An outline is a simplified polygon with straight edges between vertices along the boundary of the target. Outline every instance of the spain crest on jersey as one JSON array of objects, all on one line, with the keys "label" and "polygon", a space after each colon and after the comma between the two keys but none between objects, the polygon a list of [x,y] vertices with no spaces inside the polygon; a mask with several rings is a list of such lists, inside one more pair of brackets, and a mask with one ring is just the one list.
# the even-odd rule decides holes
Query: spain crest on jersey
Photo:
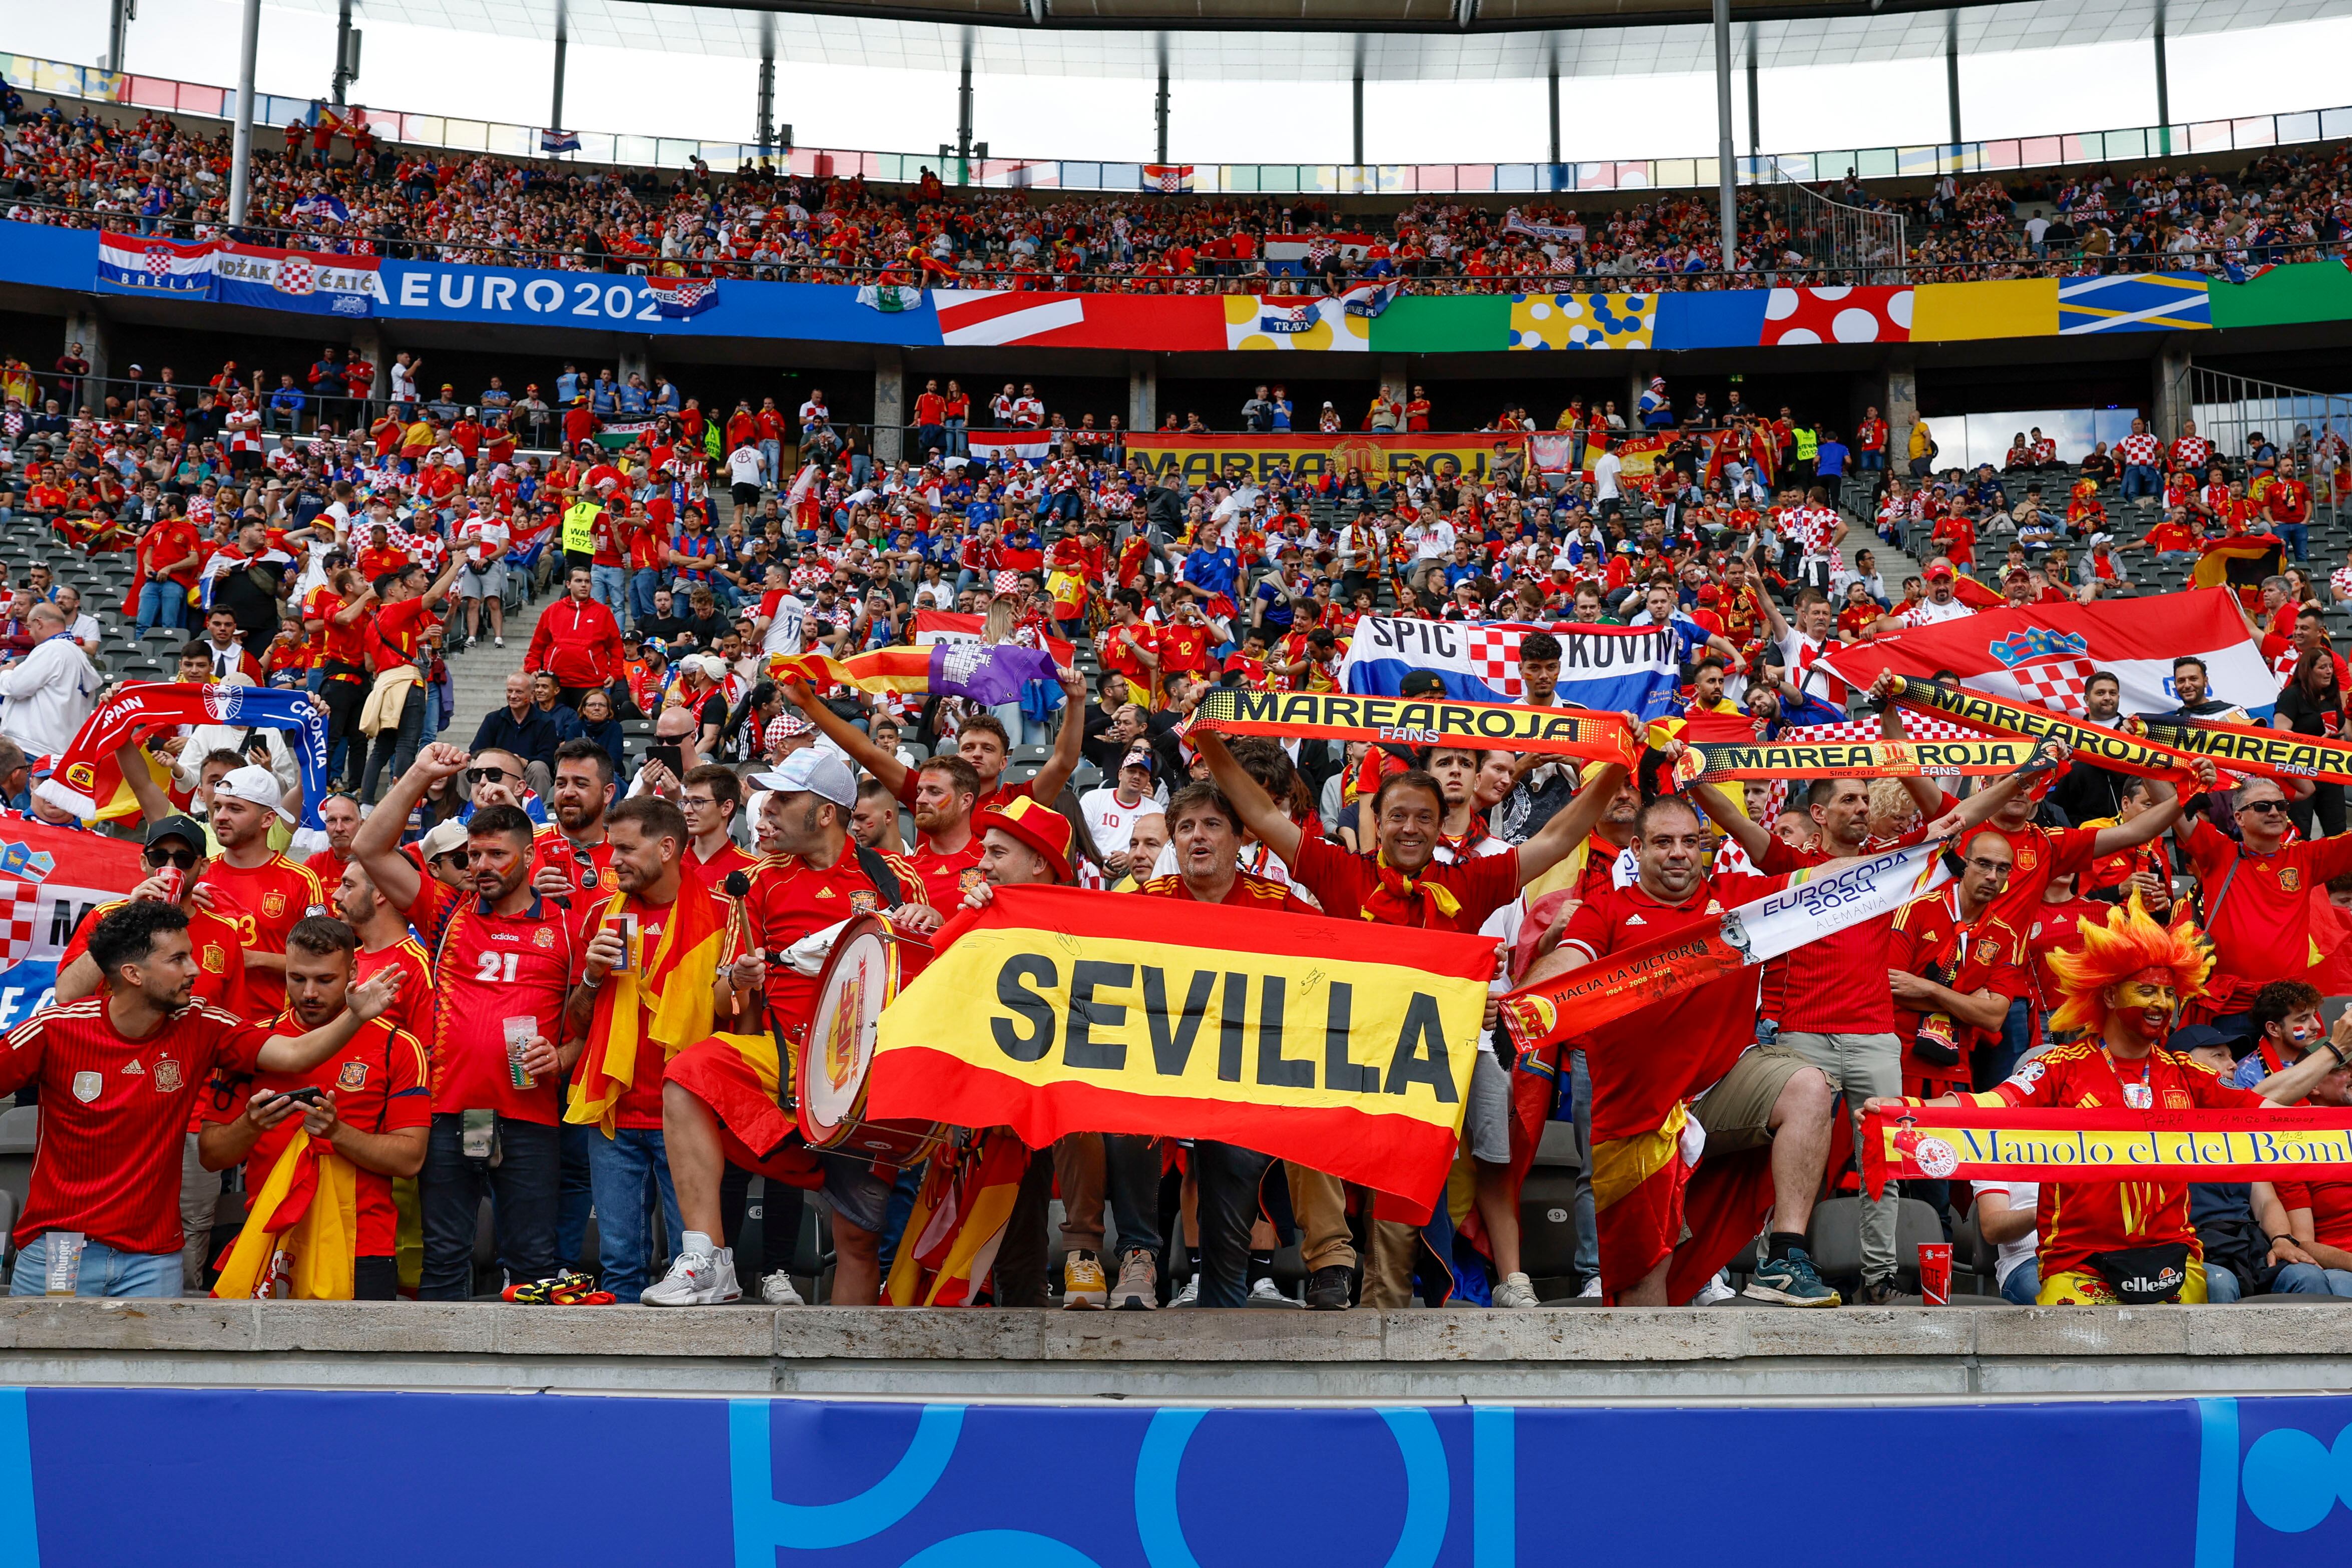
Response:
[{"label": "spain crest on jersey", "polygon": [[368,1066],[364,1061],[352,1060],[344,1062],[338,1070],[337,1088],[348,1091],[357,1091],[365,1088],[368,1073]]},{"label": "spain crest on jersey", "polygon": [[287,902],[285,895],[281,892],[272,891],[264,895],[262,901],[263,912],[266,918],[277,919],[284,913]]},{"label": "spain crest on jersey", "polygon": [[551,950],[554,944],[554,931],[551,928],[542,926],[534,930],[532,933],[532,942],[535,946],[543,950]]},{"label": "spain crest on jersey", "polygon": [[2290,866],[2281,869],[2278,874],[2278,885],[2283,891],[2292,893],[2299,890],[2301,884],[2300,868]]},{"label": "spain crest on jersey", "polygon": [[207,943],[204,949],[201,959],[202,966],[207,973],[219,974],[225,973],[226,962],[225,950],[218,945]]},{"label": "spain crest on jersey", "polygon": [[854,914],[862,914],[875,911],[879,906],[878,895],[871,889],[860,889],[853,891],[849,897]]}]

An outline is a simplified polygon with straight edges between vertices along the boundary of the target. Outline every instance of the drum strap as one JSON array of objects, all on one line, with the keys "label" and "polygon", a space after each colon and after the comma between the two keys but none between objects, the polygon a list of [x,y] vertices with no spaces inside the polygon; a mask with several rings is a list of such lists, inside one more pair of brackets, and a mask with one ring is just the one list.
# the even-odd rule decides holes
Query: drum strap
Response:
[{"label": "drum strap", "polygon": [[880,852],[858,844],[856,847],[858,867],[881,895],[885,910],[896,909],[905,902],[903,885]]}]

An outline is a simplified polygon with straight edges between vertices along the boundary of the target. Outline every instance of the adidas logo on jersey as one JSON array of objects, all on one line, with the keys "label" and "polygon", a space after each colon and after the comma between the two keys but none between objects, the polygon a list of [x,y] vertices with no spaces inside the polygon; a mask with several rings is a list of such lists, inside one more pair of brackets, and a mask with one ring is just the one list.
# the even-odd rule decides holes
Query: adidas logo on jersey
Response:
[{"label": "adidas logo on jersey", "polygon": [[1635,925],[1643,925],[1647,922],[1638,913],[1628,917],[1624,923],[1629,926]]}]

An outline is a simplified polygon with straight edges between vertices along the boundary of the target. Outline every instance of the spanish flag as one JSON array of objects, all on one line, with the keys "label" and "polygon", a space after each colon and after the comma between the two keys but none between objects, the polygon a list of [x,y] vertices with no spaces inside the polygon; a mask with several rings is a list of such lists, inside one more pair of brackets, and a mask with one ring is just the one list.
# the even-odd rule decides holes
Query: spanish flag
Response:
[{"label": "spanish flag", "polygon": [[1033,1152],[1003,1127],[984,1131],[971,1146],[959,1152],[935,1155],[928,1164],[887,1282],[887,1300],[894,1306],[954,1307],[972,1305],[990,1275]]},{"label": "spanish flag", "polygon": [[[659,939],[609,978],[597,995],[587,1047],[572,1083],[565,1121],[598,1126],[609,1139],[614,1133],[616,1108],[637,1077],[642,1029],[649,1014],[651,1040],[662,1047],[666,1060],[711,1034],[714,1021],[713,985],[725,937],[726,906],[684,879]],[[616,891],[594,917],[598,923],[628,911],[630,895]]]},{"label": "spanish flag", "polygon": [[212,1295],[221,1299],[268,1298],[277,1279],[285,1278],[292,1300],[348,1300],[354,1294],[357,1169],[327,1143],[298,1130],[249,1206],[246,1223],[225,1260]]},{"label": "spanish flag", "polygon": [[1492,938],[1224,907],[1211,910],[1070,888],[1001,887],[987,908],[958,916],[935,939],[936,957],[884,1010],[867,1094],[870,1115],[1007,1128],[1037,1150],[1068,1131],[1129,1132],[1224,1141],[1387,1192],[1424,1209],[1440,1194],[1454,1156],[1496,952]]}]

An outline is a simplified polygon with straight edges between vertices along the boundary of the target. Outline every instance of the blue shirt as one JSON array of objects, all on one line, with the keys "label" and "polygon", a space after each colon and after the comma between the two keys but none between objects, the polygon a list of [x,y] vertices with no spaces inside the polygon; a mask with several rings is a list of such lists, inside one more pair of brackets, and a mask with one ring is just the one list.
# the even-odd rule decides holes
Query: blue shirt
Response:
[{"label": "blue shirt", "polygon": [[1185,556],[1184,581],[1212,593],[1223,594],[1230,597],[1238,570],[1236,552],[1229,546],[1213,550],[1197,548]]},{"label": "blue shirt", "polygon": [[1832,440],[1822,442],[1817,450],[1815,470],[1817,476],[1822,478],[1842,477],[1850,454],[1843,444]]},{"label": "blue shirt", "polygon": [[558,405],[567,407],[576,401],[581,394],[583,378],[578,372],[568,371],[558,375],[555,382]]}]

